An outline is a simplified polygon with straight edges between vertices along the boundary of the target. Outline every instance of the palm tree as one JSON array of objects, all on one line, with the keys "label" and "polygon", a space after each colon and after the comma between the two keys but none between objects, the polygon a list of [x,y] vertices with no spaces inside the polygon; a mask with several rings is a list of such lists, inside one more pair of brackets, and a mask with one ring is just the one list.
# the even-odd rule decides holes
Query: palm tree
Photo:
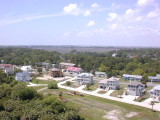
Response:
[{"label": "palm tree", "polygon": [[152,109],[153,112],[153,107],[155,104],[155,102],[153,101],[151,101]]}]

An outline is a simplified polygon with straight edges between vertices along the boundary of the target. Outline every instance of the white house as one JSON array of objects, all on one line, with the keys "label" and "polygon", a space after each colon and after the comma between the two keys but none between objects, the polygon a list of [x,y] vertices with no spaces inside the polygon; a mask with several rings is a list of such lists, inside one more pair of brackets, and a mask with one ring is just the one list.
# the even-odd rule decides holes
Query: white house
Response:
[{"label": "white house", "polygon": [[33,68],[29,65],[30,66],[22,66],[21,69],[23,71],[31,71],[32,69]]},{"label": "white house", "polygon": [[127,95],[141,96],[143,96],[145,94],[146,88],[145,90],[145,85],[139,82],[135,81],[131,82],[128,86],[127,91]]},{"label": "white house", "polygon": [[28,72],[20,72],[16,73],[16,75],[15,79],[18,81],[28,82],[31,81],[32,78],[30,76]]},{"label": "white house", "polygon": [[142,80],[142,76],[138,75],[133,75],[127,74],[123,74],[122,78],[125,80],[130,80],[137,81],[141,81]]},{"label": "white house", "polygon": [[148,76],[149,81],[154,82],[160,82],[160,74],[155,75],[157,76]]},{"label": "white house", "polygon": [[93,74],[89,73],[82,73],[78,75],[76,80],[78,84],[82,84],[80,85],[90,83],[91,85],[94,84],[93,79]]},{"label": "white house", "polygon": [[158,86],[152,87],[154,88],[149,91],[150,97],[154,99],[155,100],[160,101],[160,85],[156,85]]},{"label": "white house", "polygon": [[97,72],[96,70],[95,75],[97,77],[102,77],[106,78],[107,76],[105,72]]},{"label": "white house", "polygon": [[0,64],[0,69],[2,69],[5,73],[12,74],[14,73],[14,69],[13,65],[9,64]]},{"label": "white house", "polygon": [[119,87],[119,78],[114,77],[110,77],[112,78],[101,80],[99,83],[99,87],[103,89],[106,89],[115,90],[119,89],[120,85]]}]

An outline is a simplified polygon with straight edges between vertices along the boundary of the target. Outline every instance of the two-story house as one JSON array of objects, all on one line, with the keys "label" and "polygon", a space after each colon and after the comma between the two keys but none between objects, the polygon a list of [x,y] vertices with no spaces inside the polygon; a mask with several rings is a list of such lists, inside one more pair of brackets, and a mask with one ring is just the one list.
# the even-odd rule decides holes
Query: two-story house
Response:
[{"label": "two-story house", "polygon": [[97,77],[102,77],[106,78],[107,76],[105,72],[97,72],[96,70],[95,75]]},{"label": "two-story house", "polygon": [[14,69],[13,65],[9,64],[0,64],[0,69],[6,73],[9,74],[13,74],[14,73]]},{"label": "two-story house", "polygon": [[15,80],[16,79],[18,81],[28,82],[32,80],[32,78],[31,78],[29,73],[27,72],[19,72],[17,73],[16,74]]},{"label": "two-story house", "polygon": [[160,101],[160,85],[156,85],[158,86],[152,87],[154,88],[149,91],[150,97],[154,99],[155,100]]},{"label": "two-story house", "polygon": [[128,86],[127,91],[127,95],[141,96],[143,96],[145,94],[146,88],[145,90],[145,85],[139,82],[135,81],[131,82]]},{"label": "two-story house", "polygon": [[99,83],[99,88],[111,90],[115,90],[119,89],[120,85],[119,87],[119,78],[114,77],[110,77],[112,78],[101,80]]},{"label": "two-story house", "polygon": [[93,78],[93,74],[89,73],[82,73],[78,75],[76,80],[78,84],[83,85],[83,84],[87,84],[88,83],[92,85],[93,83],[94,85]]}]

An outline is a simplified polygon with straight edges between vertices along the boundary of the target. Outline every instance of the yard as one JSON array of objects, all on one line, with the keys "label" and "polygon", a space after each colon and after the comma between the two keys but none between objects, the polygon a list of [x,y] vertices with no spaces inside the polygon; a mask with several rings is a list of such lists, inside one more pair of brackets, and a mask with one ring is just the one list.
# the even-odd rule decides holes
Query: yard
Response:
[{"label": "yard", "polygon": [[99,89],[99,86],[98,81],[95,81],[94,84],[89,86],[89,90],[87,87],[87,84],[86,86],[83,90],[89,91],[93,91],[97,89],[98,87]]},{"label": "yard", "polygon": [[68,92],[74,93],[72,92],[64,89],[58,88],[60,89],[55,89],[51,90],[47,89],[43,91],[40,92],[43,94],[52,94],[58,96],[58,95],[60,91],[63,92],[63,98],[67,100],[67,103],[64,103],[68,106],[72,108],[72,107],[78,109],[80,114],[85,118],[85,120],[125,120],[159,120],[160,118],[159,113],[160,115],[160,112],[152,112],[151,109],[149,109],[141,107],[128,104],[110,100],[93,96],[87,95],[82,96],[74,95],[69,95]]},{"label": "yard", "polygon": [[77,88],[81,86],[82,85],[79,85],[75,82],[70,82],[70,84],[67,84],[67,82],[61,85],[70,87],[74,88]]}]

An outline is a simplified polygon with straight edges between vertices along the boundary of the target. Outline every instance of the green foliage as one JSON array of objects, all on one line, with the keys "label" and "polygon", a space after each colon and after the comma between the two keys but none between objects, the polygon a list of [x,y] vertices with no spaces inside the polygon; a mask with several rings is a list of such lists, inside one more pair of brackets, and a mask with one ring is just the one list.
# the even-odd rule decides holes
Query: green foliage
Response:
[{"label": "green foliage", "polygon": [[67,86],[70,86],[71,84],[70,80],[69,82],[68,80],[66,83]]},{"label": "green foliage", "polygon": [[37,97],[37,93],[34,89],[30,88],[25,88],[21,90],[18,92],[18,98],[21,100],[30,100],[36,97]]},{"label": "green foliage", "polygon": [[89,90],[91,85],[92,84],[88,83],[86,85],[87,90]]},{"label": "green foliage", "polygon": [[31,88],[27,87],[25,83],[18,82],[17,84],[11,85],[9,85],[14,83],[12,83],[8,84],[4,83],[0,85],[0,96],[1,94],[0,103],[0,119],[5,120],[46,120],[44,119],[53,120],[82,120],[84,119],[80,117],[78,113],[79,112],[74,109],[71,109],[65,106],[65,104],[61,102],[58,98],[51,95],[45,96],[43,97]]},{"label": "green foliage", "polygon": [[48,89],[58,89],[57,83],[55,82],[48,84]]}]

